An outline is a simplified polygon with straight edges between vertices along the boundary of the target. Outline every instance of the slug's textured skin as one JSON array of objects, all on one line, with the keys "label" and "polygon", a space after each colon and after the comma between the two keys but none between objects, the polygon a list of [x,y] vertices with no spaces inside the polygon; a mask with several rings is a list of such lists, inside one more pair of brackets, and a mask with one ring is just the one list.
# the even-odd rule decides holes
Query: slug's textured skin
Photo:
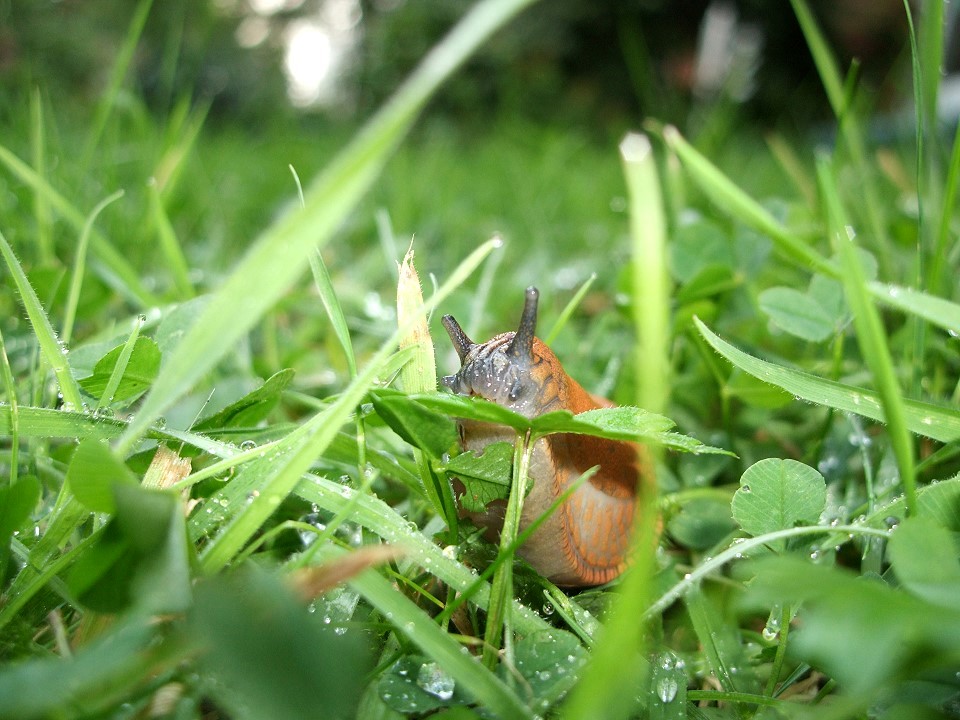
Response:
[{"label": "slug's textured skin", "polygon": [[[572,494],[529,538],[518,553],[544,576],[561,586],[588,586],[609,582],[623,571],[630,539],[637,485],[641,477],[642,456],[635,444],[570,434],[556,434],[542,438],[535,443],[530,466],[532,488],[523,505],[521,531],[544,513],[556,499],[588,469],[599,464],[600,470]],[[472,343],[451,315],[442,319],[463,365],[455,375],[442,378],[442,384],[457,394],[479,396],[529,417],[563,409],[576,413],[614,405],[607,400],[590,394],[566,374],[554,353],[535,336],[538,292],[529,287],[519,330],[498,335],[483,344]],[[463,420],[459,425],[462,449],[476,452],[495,442],[514,442],[514,431],[506,427]],[[464,513],[495,538],[502,526],[505,504],[501,501],[488,504],[485,513]]]}]

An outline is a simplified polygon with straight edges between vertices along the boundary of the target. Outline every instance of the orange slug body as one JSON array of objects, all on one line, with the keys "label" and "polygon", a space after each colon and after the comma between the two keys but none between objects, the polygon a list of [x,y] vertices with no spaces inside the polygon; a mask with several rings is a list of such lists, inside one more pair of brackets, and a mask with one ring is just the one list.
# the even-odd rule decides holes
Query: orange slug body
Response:
[{"label": "orange slug body", "polygon": [[[529,473],[533,486],[524,502],[520,525],[522,531],[548,510],[555,500],[589,468],[599,465],[601,469],[581,486],[538,528],[520,549],[518,553],[543,575],[560,586],[591,586],[611,581],[624,570],[630,539],[638,481],[651,474],[645,463],[646,456],[636,444],[571,434],[556,434],[539,439],[534,446]],[[529,417],[565,408],[575,414],[594,409],[614,406],[609,400],[590,394],[566,374],[554,353],[534,335],[538,295],[535,288],[529,288],[519,331],[500,334],[483,344],[472,343],[450,315],[442,319],[463,364],[459,372],[442,380],[444,385],[456,393],[483,397]],[[506,427],[472,421],[461,421],[459,426],[462,449],[478,451],[495,442],[514,442],[514,432]],[[463,513],[495,537],[502,526],[505,504],[501,501],[490,503],[484,513]]]}]

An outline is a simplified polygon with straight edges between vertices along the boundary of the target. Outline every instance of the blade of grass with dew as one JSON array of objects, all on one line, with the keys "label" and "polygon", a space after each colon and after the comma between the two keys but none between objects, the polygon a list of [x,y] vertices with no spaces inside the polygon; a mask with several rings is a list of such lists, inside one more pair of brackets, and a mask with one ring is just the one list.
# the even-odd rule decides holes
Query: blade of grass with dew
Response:
[{"label": "blade of grass with dew", "polygon": [[389,618],[394,627],[445,670],[462,687],[482,705],[504,718],[534,718],[533,713],[509,687],[492,672],[488,671],[449,634],[443,631],[427,614],[394,588],[389,581],[373,571],[366,571],[348,583],[384,616]]},{"label": "blade of grass with dew", "polygon": [[[430,51],[403,85],[318,178],[313,181],[305,193],[305,208],[287,214],[264,232],[219,289],[213,294],[206,308],[166,360],[152,388],[118,446],[128,450],[154,420],[217,364],[298,278],[311,251],[325,244],[376,178],[389,155],[399,143],[431,95],[496,29],[533,0],[484,0],[473,6],[445,38]],[[258,287],[258,293],[249,292],[249,287]]]},{"label": "blade of grass with dew", "polygon": [[[799,398],[816,404],[859,415],[881,422],[886,422],[879,394],[875,391],[848,385],[782,366],[751,356],[725,341],[708,329],[703,322],[695,318],[694,322],[700,333],[709,345],[732,364],[756,378],[779,387]],[[914,433],[946,443],[960,439],[960,412],[952,408],[941,407],[918,401],[908,399],[904,402],[907,427]]]},{"label": "blade of grass with dew", "polygon": [[[31,138],[30,136],[33,165],[42,176],[46,173],[46,134],[41,93],[39,87],[34,87],[30,95]],[[36,225],[36,239],[40,264],[45,265],[53,264],[55,257],[51,230],[52,220],[49,205],[45,196],[41,193],[34,192],[34,214]]]},{"label": "blade of grass with dew", "polygon": [[848,231],[830,163],[826,158],[820,157],[817,164],[818,178],[827,218],[827,224],[841,262],[846,297],[854,318],[854,324],[862,355],[873,376],[880,398],[891,444],[897,463],[905,493],[909,515],[915,515],[917,510],[913,439],[907,427],[903,399],[879,314],[872,302],[853,238]]},{"label": "blade of grass with dew", "polygon": [[147,191],[149,199],[151,221],[153,226],[151,234],[155,234],[159,242],[159,246],[176,289],[178,300],[187,300],[195,296],[195,291],[189,276],[189,267],[178,238],[165,209],[157,183],[153,181],[148,183]]},{"label": "blade of grass with dew", "polygon": [[124,195],[123,190],[118,190],[97,204],[91,212],[84,223],[76,249],[64,315],[62,334],[63,343],[68,345],[71,340],[86,264],[88,246],[94,223],[101,212],[110,204]]},{"label": "blade of grass with dew", "polygon": [[663,137],[668,146],[679,158],[682,164],[704,193],[722,210],[772,239],[776,248],[788,258],[799,263],[802,267],[834,277],[839,277],[839,271],[834,265],[778,221],[764,208],[742,190],[705,157],[697,151],[684,139],[676,128],[666,127],[663,131]]},{"label": "blade of grass with dew", "polygon": [[575,310],[580,304],[594,282],[597,278],[597,274],[594,271],[581,286],[563,309],[551,328],[547,334],[543,337],[543,342],[548,345],[552,343],[563,329]]},{"label": "blade of grass with dew", "polygon": [[[279,503],[291,492],[317,456],[321,456],[372,385],[382,364],[394,351],[401,337],[410,332],[410,326],[399,327],[368,362],[367,366],[348,386],[333,405],[316,415],[277,444],[275,448],[242,468],[234,482],[241,476],[251,475],[259,481],[258,494],[246,501],[236,501],[228,508],[234,512],[224,528],[206,548],[200,562],[207,572],[215,572],[227,564],[274,511]],[[422,313],[428,313],[464,282],[495,246],[495,241],[488,241],[464,260],[447,281],[422,307]]]},{"label": "blade of grass with dew", "polygon": [[[504,629],[510,637],[512,620],[509,615],[509,602],[513,595],[513,563],[505,561],[494,572],[487,615],[482,656],[484,666],[493,671],[498,663],[501,647],[507,647],[507,653],[504,662],[513,667],[513,657],[509,651],[510,645],[504,643]],[[510,550],[518,535],[524,499],[530,483],[529,471],[533,448],[537,438],[530,433],[516,436],[513,456],[512,479],[499,540],[498,555],[510,555]]]},{"label": "blade of grass with dew", "polygon": [[17,398],[13,375],[2,334],[0,331],[0,372],[2,372],[3,386],[7,400],[6,404],[9,409],[8,418],[9,431],[1,434],[10,437],[10,464],[9,485],[17,483],[19,462],[20,420],[19,404]]},{"label": "blade of grass with dew", "polygon": [[136,342],[140,335],[140,330],[143,323],[142,316],[135,320],[133,328],[118,357],[107,383],[96,406],[95,411],[100,410],[110,405],[125,373]]},{"label": "blade of grass with dew", "polygon": [[666,252],[666,221],[656,161],[647,135],[629,133],[619,146],[622,168],[626,181],[630,212],[631,258],[632,276],[631,303],[636,336],[635,369],[636,403],[640,407],[657,414],[664,412],[669,396],[670,296]]},{"label": "blade of grass with dew", "polygon": [[110,116],[117,104],[117,100],[124,80],[130,68],[137,45],[142,34],[154,0],[141,0],[135,9],[122,44],[112,68],[106,90],[101,95],[95,113],[92,128],[83,155],[81,166],[88,166],[96,149],[100,142]]},{"label": "blade of grass with dew", "polygon": [[2,232],[0,232],[0,253],[4,258],[20,294],[20,298],[30,321],[44,358],[53,370],[57,380],[60,393],[67,408],[80,410],[84,407],[79,385],[73,377],[66,359],[64,349],[60,344],[56,334],[37,296],[29,282],[22,268]]},{"label": "blade of grass with dew", "polygon": [[[91,246],[104,267],[101,272],[105,282],[124,297],[142,307],[149,307],[159,304],[159,299],[144,287],[137,271],[129,264],[124,256],[119,252],[98,232],[92,229],[90,237]],[[18,178],[33,188],[35,192],[45,194],[51,207],[80,233],[86,222],[86,216],[60,194],[40,175],[4,146],[0,145],[0,162]]]},{"label": "blade of grass with dew", "polygon": [[960,335],[960,304],[916,290],[872,281],[868,284],[868,288],[875,299],[890,307],[895,308],[915,317],[922,319],[953,334]]},{"label": "blade of grass with dew", "polygon": [[805,0],[790,0],[792,6],[805,38],[833,111],[839,123],[841,132],[857,172],[858,186],[870,232],[876,241],[881,260],[889,256],[889,239],[884,225],[881,207],[872,169],[867,160],[866,144],[859,121],[846,99],[838,68],[829,46]]}]

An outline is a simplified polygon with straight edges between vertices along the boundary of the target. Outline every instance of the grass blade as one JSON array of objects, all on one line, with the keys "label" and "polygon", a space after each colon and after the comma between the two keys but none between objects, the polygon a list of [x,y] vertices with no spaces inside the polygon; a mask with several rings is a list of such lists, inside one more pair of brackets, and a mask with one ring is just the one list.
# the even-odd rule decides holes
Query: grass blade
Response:
[{"label": "grass blade", "polygon": [[68,345],[71,339],[85,270],[89,242],[94,223],[101,212],[111,203],[123,196],[123,191],[119,190],[97,204],[87,218],[83,226],[75,253],[74,261],[64,316],[63,327],[63,342]]},{"label": "grass blade", "polygon": [[669,147],[678,157],[687,171],[700,187],[717,206],[735,218],[771,238],[777,248],[787,257],[807,269],[838,277],[840,273],[835,266],[777,220],[764,208],[750,197],[686,141],[674,127],[666,127],[663,132],[664,139]]},{"label": "grass blade", "polygon": [[[52,222],[49,205],[46,196],[42,193],[34,192],[34,213],[37,231],[36,236],[40,264],[46,265],[54,263],[55,255],[51,231]],[[41,175],[45,174],[46,166],[46,130],[44,120],[42,99],[39,88],[34,88],[31,97],[30,111],[31,119],[31,145],[33,165]]]},{"label": "grass blade", "polygon": [[141,0],[135,10],[122,45],[112,69],[106,91],[101,96],[96,111],[92,129],[84,152],[82,165],[87,166],[102,137],[111,113],[116,104],[123,81],[128,71],[154,0]]},{"label": "grass blade", "polygon": [[53,370],[66,408],[79,410],[84,408],[79,386],[70,371],[63,348],[37,296],[29,282],[21,266],[4,236],[0,232],[0,252],[4,258],[20,294],[21,301],[26,311],[43,355]]},{"label": "grass blade", "polygon": [[149,199],[151,218],[161,251],[166,261],[167,267],[172,276],[179,300],[186,300],[194,297],[195,292],[189,277],[189,267],[178,238],[165,209],[159,188],[156,182],[150,182],[147,188]]},{"label": "grass blade", "polygon": [[138,317],[134,322],[134,326],[119,356],[97,404],[96,411],[110,405],[125,373],[136,342],[139,337],[143,319]]},{"label": "grass blade", "polygon": [[620,144],[620,154],[628,191],[632,250],[632,282],[631,303],[637,342],[635,361],[636,405],[654,413],[663,413],[669,398],[670,368],[668,353],[670,345],[670,289],[667,268],[666,223],[656,162],[649,139],[644,135],[630,133]]},{"label": "grass blade", "polygon": [[433,92],[491,33],[532,0],[485,0],[474,7],[426,57],[400,89],[306,191],[304,209],[287,214],[264,233],[214,295],[205,310],[168,358],[154,385],[120,443],[120,448],[129,449],[152,422],[223,358],[298,278],[310,252],[326,243],[369,186]]},{"label": "grass blade", "polygon": [[10,436],[10,466],[9,485],[17,483],[18,473],[20,430],[20,416],[19,407],[13,375],[2,334],[0,332],[0,373],[2,373],[4,391],[9,409],[9,432],[4,434]]},{"label": "grass blade", "polygon": [[575,310],[580,304],[594,282],[597,278],[597,274],[594,271],[580,287],[563,309],[549,331],[543,338],[543,342],[548,345],[552,343],[563,329]]},{"label": "grass blade", "polygon": [[[816,404],[859,415],[881,422],[886,422],[879,394],[874,391],[829,380],[762,360],[747,354],[723,340],[707,328],[699,319],[694,319],[696,327],[710,346],[735,366],[760,380],[780,387],[796,397]],[[908,399],[904,401],[906,427],[913,432],[945,443],[960,440],[960,412],[954,409],[941,407]]]},{"label": "grass blade", "polygon": [[872,302],[853,238],[848,231],[829,163],[825,158],[819,158],[817,167],[821,190],[827,217],[827,224],[841,261],[845,294],[853,315],[856,332],[862,355],[872,374],[879,393],[890,440],[904,487],[909,515],[913,515],[917,512],[913,440],[907,428],[903,399],[879,314]]}]

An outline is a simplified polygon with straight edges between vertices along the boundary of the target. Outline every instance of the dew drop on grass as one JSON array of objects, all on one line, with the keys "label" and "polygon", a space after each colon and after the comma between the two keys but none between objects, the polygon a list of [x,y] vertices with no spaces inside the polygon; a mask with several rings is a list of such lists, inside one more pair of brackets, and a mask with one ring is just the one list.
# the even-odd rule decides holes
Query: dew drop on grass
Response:
[{"label": "dew drop on grass", "polygon": [[673,701],[676,697],[679,685],[675,677],[670,676],[658,679],[656,690],[659,698],[663,703],[667,704]]},{"label": "dew drop on grass", "polygon": [[455,680],[440,667],[438,663],[434,662],[423,663],[419,670],[417,678],[417,685],[426,692],[444,701],[449,700],[453,695],[455,687]]},{"label": "dew drop on grass", "polygon": [[252,450],[257,447],[257,442],[248,439],[241,442],[238,448],[243,452]]}]

